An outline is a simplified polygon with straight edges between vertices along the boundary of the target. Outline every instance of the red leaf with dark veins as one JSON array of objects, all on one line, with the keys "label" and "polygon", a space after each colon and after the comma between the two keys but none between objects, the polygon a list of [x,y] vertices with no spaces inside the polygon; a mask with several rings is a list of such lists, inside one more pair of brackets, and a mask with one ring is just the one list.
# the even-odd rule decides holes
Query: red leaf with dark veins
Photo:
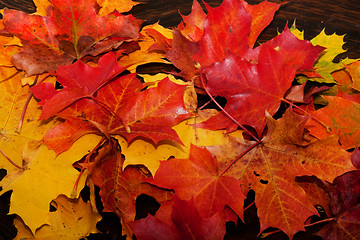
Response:
[{"label": "red leaf with dark veins", "polygon": [[126,69],[117,63],[116,54],[111,52],[100,58],[97,67],[92,67],[80,61],[78,61],[71,65],[59,66],[57,73],[57,80],[63,87],[63,89],[57,92],[53,83],[42,83],[31,88],[34,95],[42,101],[40,103],[43,107],[40,119],[47,119],[52,116],[55,115],[62,110],[82,98],[92,98],[96,91],[109,81],[111,80],[118,74]]},{"label": "red leaf with dark veins", "polygon": [[184,93],[186,86],[173,83],[168,77],[159,82],[157,87],[148,89],[130,97],[127,99],[126,104],[123,108],[118,109],[117,114],[122,117],[125,124],[129,126],[131,132],[129,132],[124,128],[114,128],[110,133],[125,135],[129,142],[135,137],[140,136],[152,139],[157,144],[160,140],[169,139],[182,143],[177,134],[172,128],[175,125],[184,119],[190,117],[192,114],[185,108],[184,101]]},{"label": "red leaf with dark veins", "polygon": [[251,21],[251,16],[246,10],[243,1],[235,0],[226,0],[218,8],[212,8],[208,7],[208,13],[204,23],[204,33],[199,42],[199,52],[194,55],[194,59],[203,67],[222,60],[227,56],[228,51],[234,52],[236,55],[240,56],[244,55],[249,50],[248,37],[250,33]]},{"label": "red leaf with dark veins", "polygon": [[[265,126],[265,111],[267,111],[272,115],[276,113],[286,92],[290,88],[297,70],[311,69],[314,63],[324,48],[319,46],[314,47],[309,41],[299,40],[286,28],[280,35],[272,40],[265,43],[248,54],[248,60],[231,52],[223,60],[207,67],[203,68],[204,73],[207,81],[206,87],[212,96],[223,96],[228,100],[225,109],[231,116],[241,124],[253,126],[260,136]],[[224,128],[230,131],[236,130],[238,126],[224,114],[220,113],[207,121],[197,125],[202,127],[214,130]]]},{"label": "red leaf with dark veins", "polygon": [[[180,139],[172,127],[184,119],[191,115],[185,107],[183,97],[186,86],[173,83],[167,77],[159,82],[158,87],[140,91],[144,85],[136,78],[136,74],[130,74],[115,79],[98,90],[96,96],[90,99],[86,98],[80,100],[60,112],[58,116],[66,120],[66,122],[48,131],[44,138],[49,147],[53,149],[58,153],[67,150],[73,142],[83,135],[89,133],[94,133],[107,136],[114,135],[121,135],[127,138],[129,142],[136,137],[143,137],[151,139],[156,144],[162,140],[169,139],[181,143]],[[78,132],[76,129],[82,129]]]},{"label": "red leaf with dark veins", "polygon": [[115,13],[110,16],[99,17],[95,11],[95,0],[52,0],[47,16],[32,15],[18,11],[6,9],[4,13],[4,22],[5,30],[21,39],[23,46],[23,50],[13,56],[12,61],[17,68],[25,70],[28,75],[33,75],[56,70],[58,66],[70,64],[75,59],[80,59],[87,55],[95,56],[109,51],[118,47],[125,41],[131,41],[138,38],[141,21],[136,19],[130,15],[125,16]]},{"label": "red leaf with dark veins", "polygon": [[331,200],[330,205],[332,212],[334,220],[330,222],[320,230],[318,234],[325,240],[344,240],[351,239],[355,240],[360,238],[360,205],[359,201],[360,191],[360,171],[353,171],[355,172],[350,172],[336,178],[333,184],[328,184],[328,189],[330,196]]},{"label": "red leaf with dark veins", "polygon": [[190,150],[190,155],[189,159],[170,159],[167,161],[163,161],[155,175],[154,179],[151,183],[164,188],[174,189],[180,199],[187,200],[194,198],[195,204],[201,216],[208,218],[224,210],[224,206],[228,206],[242,218],[243,212],[243,202],[245,198],[240,187],[241,182],[235,178],[221,175],[217,160],[205,149],[200,148],[193,145]]}]

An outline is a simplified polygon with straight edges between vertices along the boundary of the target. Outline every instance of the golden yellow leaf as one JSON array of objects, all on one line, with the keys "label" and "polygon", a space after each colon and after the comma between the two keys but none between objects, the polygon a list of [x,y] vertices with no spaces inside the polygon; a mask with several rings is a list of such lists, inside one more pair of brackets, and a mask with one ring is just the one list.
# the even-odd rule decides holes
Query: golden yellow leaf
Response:
[{"label": "golden yellow leaf", "polygon": [[170,62],[164,59],[164,54],[159,52],[153,51],[147,51],[157,41],[146,32],[149,28],[157,31],[167,38],[172,40],[172,30],[163,27],[157,23],[156,24],[145,26],[140,32],[142,37],[139,42],[140,49],[122,57],[119,61],[119,64],[123,66],[131,66],[127,68],[130,72],[134,73],[137,66],[152,62],[153,63],[168,63]]},{"label": "golden yellow leaf", "polygon": [[182,147],[178,144],[174,143],[173,145],[169,144],[160,144],[155,147],[153,143],[150,143],[143,140],[136,140],[129,145],[128,145],[126,140],[120,137],[117,137],[119,143],[121,147],[122,152],[125,156],[125,160],[123,166],[124,170],[126,166],[131,165],[142,164],[146,166],[150,172],[154,175],[160,164],[160,161],[167,160],[170,156],[174,156],[178,158],[186,158],[188,155],[184,152]]},{"label": "golden yellow leaf", "polygon": [[36,11],[36,15],[44,16],[48,16],[47,15],[46,11],[47,7],[51,6],[51,4],[49,0],[33,0],[35,5],[36,5],[37,10]]},{"label": "golden yellow leaf", "polygon": [[11,61],[11,57],[16,53],[17,53],[21,50],[21,46],[22,46],[19,38],[15,37],[7,36],[0,36],[0,66],[5,66],[12,67],[13,65]]},{"label": "golden yellow leaf", "polygon": [[97,2],[101,7],[99,14],[101,16],[105,16],[111,13],[115,10],[119,12],[120,13],[127,12],[131,10],[134,5],[140,4],[129,0],[119,0],[115,1],[107,0],[97,0]]},{"label": "golden yellow leaf", "polygon": [[52,239],[61,240],[78,240],[89,235],[91,233],[97,233],[96,224],[101,218],[101,215],[97,212],[93,210],[93,208],[89,202],[85,202],[80,198],[74,199],[70,199],[63,195],[60,195],[51,203],[57,210],[53,212],[48,212],[50,225],[44,225],[35,232],[35,237],[22,221],[15,217],[14,224],[17,227],[18,233],[15,240],[25,239],[48,240]]},{"label": "golden yellow leaf", "polygon": [[[22,152],[27,142],[35,143],[41,140],[46,131],[53,127],[56,121],[54,121],[43,124],[37,120],[41,114],[41,110],[35,99],[29,97],[29,86],[21,86],[22,73],[19,73],[14,67],[0,67],[0,100],[1,104],[0,113],[0,168],[3,168],[7,169],[8,173],[16,169],[15,165],[10,163],[8,158],[21,168],[23,161],[23,157]],[[23,124],[20,132],[19,125],[25,104],[29,99],[30,101],[24,116]]]},{"label": "golden yellow leaf", "polygon": [[173,82],[180,85],[189,85],[189,83],[181,80],[177,79],[172,75],[164,73],[159,73],[154,75],[146,74],[139,74],[143,79],[145,83],[155,83],[152,85],[148,87],[157,87],[157,83],[163,79],[167,77]]},{"label": "golden yellow leaf", "polygon": [[[337,63],[333,62],[336,56],[347,51],[343,47],[345,42],[344,41],[344,35],[338,35],[335,33],[331,35],[327,35],[324,28],[321,32],[310,41],[314,46],[318,45],[326,48],[323,53],[319,58],[317,62],[315,63],[314,68],[316,71],[322,78],[305,78],[298,80],[301,84],[302,83],[309,79],[310,80],[318,82],[333,83],[337,82],[333,78],[331,74],[335,71],[342,69],[346,65],[356,61],[356,59],[344,59]],[[299,40],[304,40],[304,31],[299,30],[293,25],[290,30]]]},{"label": "golden yellow leaf", "polygon": [[[79,173],[72,165],[75,161],[79,160],[91,150],[94,148],[100,139],[100,137],[95,135],[86,135],[75,142],[69,150],[57,156],[53,150],[49,150],[46,145],[42,144],[37,150],[25,149],[23,155],[23,159],[25,159],[25,164],[22,168],[10,173],[0,182],[0,185],[3,189],[2,193],[13,189],[11,197],[11,201],[9,213],[19,215],[34,234],[36,229],[45,224],[51,224],[48,213],[50,202],[60,194],[64,194],[70,196]],[[85,184],[86,174],[83,174],[79,184],[80,190]]]}]

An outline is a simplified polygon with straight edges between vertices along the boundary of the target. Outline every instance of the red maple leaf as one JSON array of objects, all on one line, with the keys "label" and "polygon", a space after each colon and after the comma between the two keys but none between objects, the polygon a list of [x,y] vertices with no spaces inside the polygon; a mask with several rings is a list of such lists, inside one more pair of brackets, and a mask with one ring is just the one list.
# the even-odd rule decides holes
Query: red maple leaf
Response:
[{"label": "red maple leaf", "polygon": [[[170,139],[181,143],[180,139],[172,127],[185,118],[191,116],[184,104],[184,93],[186,86],[173,83],[167,77],[159,82],[157,87],[139,91],[147,86],[141,83],[134,73],[114,78],[109,82],[107,77],[112,75],[119,68],[114,58],[105,55],[100,60],[101,65],[95,68],[87,67],[80,62],[66,67],[66,74],[61,75],[61,81],[67,83],[66,88],[59,91],[52,90],[53,94],[49,94],[42,91],[34,91],[35,95],[42,100],[44,107],[43,111],[50,111],[44,113],[45,117],[60,110],[56,115],[67,121],[48,131],[44,137],[44,142],[58,153],[66,150],[81,136],[88,133],[93,133],[108,136],[118,134],[126,137],[128,141],[139,136],[151,139],[155,144],[164,139]],[[81,85],[91,76],[95,76],[93,86],[89,89]],[[79,74],[79,68],[88,69],[87,74],[83,75]],[[105,60],[111,60],[108,66],[113,66],[115,70],[108,69]],[[49,84],[39,85],[39,89],[48,88]],[[57,102],[60,106],[52,106],[52,102]],[[72,93],[73,99],[67,98]],[[63,98],[64,103],[60,103]]]},{"label": "red maple leaf", "polygon": [[[206,86],[211,95],[224,97],[228,100],[225,109],[234,119],[241,124],[253,126],[260,136],[265,124],[265,110],[273,116],[278,109],[282,100],[284,100],[284,95],[291,86],[297,70],[307,69],[311,69],[314,63],[324,48],[319,46],[314,47],[309,41],[303,41],[298,39],[286,28],[280,35],[249,52],[246,57],[232,53],[228,53],[222,61],[213,64],[202,69],[207,81]],[[207,121],[197,126],[215,130],[224,128],[229,131],[233,131],[237,129],[238,125],[225,115],[221,112]]]},{"label": "red maple leaf", "polygon": [[128,166],[123,170],[124,159],[119,149],[115,140],[111,139],[100,149],[98,154],[95,158],[99,159],[89,166],[91,181],[101,189],[99,193],[105,212],[115,212],[121,219],[124,229],[127,229],[126,235],[127,234],[131,233],[128,223],[135,220],[136,210],[136,200],[139,195],[144,194],[154,197],[159,203],[161,203],[171,198],[173,194],[169,191],[164,190],[145,182],[146,176],[137,166]]},{"label": "red maple leaf", "polygon": [[178,25],[177,29],[180,30],[182,34],[191,40],[197,42],[202,37],[204,28],[204,24],[206,16],[206,15],[201,6],[197,0],[194,0],[190,14],[186,16],[181,14],[183,21]]},{"label": "red maple leaf", "polygon": [[219,7],[213,8],[206,4],[208,14],[205,15],[197,1],[195,0],[192,9],[192,13],[188,16],[183,16],[183,20],[174,31],[174,38],[172,42],[172,47],[166,56],[175,66],[181,70],[181,74],[185,79],[190,80],[198,75],[194,62],[203,67],[222,60],[227,56],[229,51],[239,56],[244,56],[251,50],[256,40],[261,32],[270,22],[281,4],[278,4],[265,1],[256,5],[248,5],[245,1],[231,0],[225,0]]},{"label": "red maple leaf", "polygon": [[170,239],[174,240],[191,239],[207,240],[210,239],[222,239],[224,236],[226,231],[225,226],[225,221],[236,221],[237,217],[234,213],[227,209],[225,211],[219,212],[209,218],[203,218],[199,213],[196,207],[193,199],[187,201],[181,200],[175,195],[172,200],[168,202],[164,202],[158,211],[155,216],[150,215],[146,218],[135,221],[131,223],[136,238],[140,240],[163,240]]},{"label": "red maple leaf", "polygon": [[354,171],[343,175],[336,178],[333,184],[329,184],[328,189],[329,194],[331,199],[330,203],[330,207],[332,212],[331,221],[319,231],[318,235],[319,235],[325,240],[338,240],[355,239],[359,239],[360,235],[360,205],[359,201],[360,191],[360,171]]},{"label": "red maple leaf", "polygon": [[61,84],[63,88],[61,91],[57,91],[53,83],[42,83],[31,88],[34,95],[38,98],[42,100],[39,104],[43,105],[41,119],[47,119],[79,100],[85,98],[94,99],[94,94],[109,81],[113,79],[118,74],[125,70],[125,68],[118,65],[116,55],[113,51],[101,57],[96,68],[88,65],[80,61],[76,61],[74,64],[70,65],[59,66],[57,70],[57,81]]},{"label": "red maple leaf", "polygon": [[130,15],[125,16],[115,13],[111,16],[100,17],[95,13],[95,0],[51,0],[53,6],[49,8],[48,16],[31,15],[23,12],[7,9],[4,13],[4,22],[5,30],[21,39],[23,46],[23,50],[12,57],[12,61],[17,68],[25,70],[28,75],[40,74],[44,72],[56,70],[59,65],[66,65],[71,63],[75,59],[79,59],[87,55],[95,56],[118,47],[125,41],[130,41],[138,38],[141,21],[136,19]]},{"label": "red maple leaf", "polygon": [[162,162],[151,183],[164,188],[174,189],[176,194],[182,199],[187,200],[194,198],[195,204],[201,216],[206,217],[210,217],[224,210],[224,206],[228,206],[242,218],[243,212],[243,202],[245,197],[240,188],[240,182],[235,178],[226,176],[222,176],[216,158],[212,157],[210,153],[206,150],[195,146],[191,146],[189,159],[172,159]]}]

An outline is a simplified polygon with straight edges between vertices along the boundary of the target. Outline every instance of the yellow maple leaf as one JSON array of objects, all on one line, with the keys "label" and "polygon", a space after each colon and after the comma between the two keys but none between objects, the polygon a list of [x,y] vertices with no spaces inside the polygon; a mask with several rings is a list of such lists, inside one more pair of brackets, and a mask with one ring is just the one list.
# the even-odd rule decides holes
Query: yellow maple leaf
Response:
[{"label": "yellow maple leaf", "polygon": [[[27,143],[35,143],[41,140],[46,131],[53,127],[55,123],[55,121],[48,122],[47,124],[43,124],[37,120],[41,114],[41,110],[36,102],[29,93],[29,87],[21,85],[22,74],[18,72],[15,68],[9,67],[0,67],[0,100],[1,104],[0,113],[0,168],[6,168],[9,174],[13,170],[19,169],[23,164],[23,158],[22,151]],[[20,132],[19,124],[23,114],[24,120]],[[26,113],[24,111],[24,107],[28,100],[29,102]],[[11,160],[14,164],[10,164]]]},{"label": "yellow maple leaf", "polygon": [[[22,156],[26,163],[22,168],[10,173],[0,182],[0,186],[3,188],[2,192],[13,190],[10,207],[9,214],[18,214],[34,234],[35,230],[45,224],[50,224],[48,213],[50,202],[59,195],[62,194],[69,196],[72,192],[75,182],[79,175],[79,173],[72,165],[75,161],[79,160],[92,149],[94,148],[100,139],[100,137],[95,135],[86,135],[78,140],[68,151],[57,156],[53,150],[49,150],[46,145],[42,144],[37,150],[25,149]],[[85,185],[86,174],[83,174],[79,184],[80,189]],[[18,151],[22,151],[20,148]]]},{"label": "yellow maple leaf", "polygon": [[101,16],[105,16],[109,14],[116,10],[117,11],[120,13],[127,12],[131,10],[134,5],[140,4],[129,0],[119,0],[115,1],[105,0],[97,0],[97,2],[101,7],[99,14]]},{"label": "yellow maple leaf", "polygon": [[[336,56],[347,51],[343,49],[344,41],[344,35],[338,35],[335,33],[328,36],[325,32],[325,28],[321,32],[310,41],[314,46],[318,45],[326,48],[323,53],[313,67],[316,71],[322,78],[307,78],[301,77],[298,81],[303,84],[306,80],[310,80],[322,83],[336,83],[331,74],[332,73],[345,67],[343,66],[354,62],[358,60],[354,59],[344,59],[337,63],[333,62]],[[304,31],[299,30],[293,25],[290,30],[299,40],[304,40]]]},{"label": "yellow maple leaf", "polygon": [[35,232],[35,237],[31,232],[19,218],[14,218],[14,224],[18,230],[18,234],[14,240],[26,239],[29,240],[33,239],[40,240],[48,240],[52,239],[61,240],[77,240],[87,236],[91,233],[97,233],[96,224],[101,218],[101,216],[98,212],[93,210],[93,208],[89,202],[85,202],[80,198],[74,199],[70,199],[63,195],[59,195],[57,199],[53,200],[52,204],[56,209],[56,211],[48,213],[50,225],[44,225]]}]

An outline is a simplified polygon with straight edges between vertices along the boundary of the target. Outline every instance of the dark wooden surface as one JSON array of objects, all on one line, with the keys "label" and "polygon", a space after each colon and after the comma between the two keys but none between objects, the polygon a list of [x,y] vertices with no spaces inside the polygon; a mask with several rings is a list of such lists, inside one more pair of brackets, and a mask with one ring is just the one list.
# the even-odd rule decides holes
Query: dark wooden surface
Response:
[{"label": "dark wooden surface", "polygon": [[[337,33],[338,34],[346,34],[345,38],[346,42],[345,48],[349,51],[340,57],[360,58],[360,0],[287,0],[288,3],[283,5],[277,13],[273,21],[270,25],[261,35],[259,39],[260,43],[277,35],[277,29],[282,30],[287,23],[291,25],[296,18],[296,26],[305,31],[306,38],[310,39],[316,35],[325,27],[327,34]],[[167,27],[172,27],[177,25],[180,21],[179,11],[183,14],[189,14],[193,0],[136,0],[142,3],[135,6],[131,12],[134,16],[146,20],[149,24],[158,21],[163,25]],[[6,7],[13,8],[29,12],[33,12],[37,9],[31,0],[0,0],[0,7]],[[212,6],[218,6],[223,0],[204,0]],[[251,4],[256,4],[263,0],[247,0]],[[285,2],[281,0],[270,0],[274,2]]]}]

